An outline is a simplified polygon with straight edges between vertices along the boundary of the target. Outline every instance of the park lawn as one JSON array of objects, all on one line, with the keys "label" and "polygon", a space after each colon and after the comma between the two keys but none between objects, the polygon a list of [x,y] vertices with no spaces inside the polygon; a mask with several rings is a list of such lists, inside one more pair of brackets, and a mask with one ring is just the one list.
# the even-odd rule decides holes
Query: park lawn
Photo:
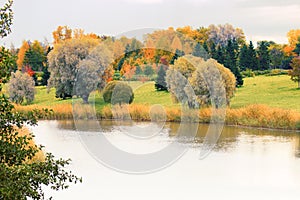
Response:
[{"label": "park lawn", "polygon": [[292,109],[300,112],[300,89],[297,89],[297,83],[291,81],[290,77],[286,75],[282,75],[278,76],[258,76],[244,79],[244,87],[238,88],[234,96],[231,101],[231,108],[239,108],[244,107],[248,105],[255,104],[264,104],[273,107],[288,109]]},{"label": "park lawn", "polygon": [[[157,92],[154,86],[154,82],[147,82],[143,83],[138,81],[131,81],[127,82],[133,89],[135,98],[134,99],[133,104],[141,104],[150,105],[159,104],[163,106],[170,107],[176,107],[180,105],[172,103],[171,95],[167,92],[163,91]],[[44,86],[37,86],[36,89],[35,99],[31,104],[42,106],[53,106],[59,104],[72,104],[73,99],[68,99],[64,100],[55,98],[55,90],[53,87],[48,94],[48,88]],[[104,106],[109,105],[104,102],[103,98],[101,93],[97,91],[91,93],[89,100],[91,103],[95,103],[95,108],[97,112],[100,112]]]},{"label": "park lawn", "polygon": [[[300,91],[297,87],[297,83],[291,81],[289,76],[285,75],[279,76],[258,76],[244,79],[244,86],[237,89],[235,95],[231,100],[231,108],[239,108],[254,104],[264,104],[273,107],[288,109],[292,109],[300,112]],[[179,104],[173,104],[170,93],[163,91],[157,92],[154,87],[154,82],[147,82],[143,83],[138,81],[129,81],[128,84],[133,88],[135,97],[133,103],[134,104],[139,104],[150,105],[159,104],[166,107],[179,107]],[[52,88],[48,94],[47,89],[45,86],[37,86],[35,98],[33,104],[43,106],[51,106],[59,104],[72,104],[72,99],[63,100],[55,98],[55,89]],[[90,102],[95,102],[96,111],[100,112],[104,106],[109,105],[102,99],[102,94],[95,90],[90,96]]]}]

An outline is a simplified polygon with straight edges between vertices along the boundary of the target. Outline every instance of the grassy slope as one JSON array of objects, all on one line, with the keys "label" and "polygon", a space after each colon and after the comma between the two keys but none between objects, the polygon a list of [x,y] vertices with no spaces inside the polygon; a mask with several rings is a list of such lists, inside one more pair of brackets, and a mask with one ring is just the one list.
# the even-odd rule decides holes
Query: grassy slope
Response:
[{"label": "grassy slope", "polygon": [[[297,110],[300,113],[300,90],[297,89],[297,84],[291,81],[288,76],[283,75],[281,76],[259,76],[252,78],[244,78],[245,83],[243,87],[238,89],[234,97],[231,102],[231,108],[238,108],[252,104],[265,104],[274,107]],[[173,104],[169,93],[165,92],[156,92],[154,86],[154,82],[148,82],[144,83],[138,82],[129,82],[133,89],[135,96],[134,103],[139,104],[146,104],[151,105],[158,104],[170,107],[175,107],[179,104]],[[59,104],[68,104],[72,103],[72,99],[64,100],[56,99],[54,89],[52,89],[48,95],[46,87],[37,87],[37,92],[33,104],[48,106]],[[91,94],[90,100],[95,99],[96,110],[100,111],[106,104],[103,100],[102,96],[97,91]]]},{"label": "grassy slope", "polygon": [[244,78],[244,86],[238,89],[234,97],[231,102],[231,108],[237,108],[252,104],[265,104],[272,107],[276,107],[296,110],[300,113],[300,90],[297,89],[297,83],[291,81],[289,76],[284,75],[280,76],[259,76],[251,78]]}]

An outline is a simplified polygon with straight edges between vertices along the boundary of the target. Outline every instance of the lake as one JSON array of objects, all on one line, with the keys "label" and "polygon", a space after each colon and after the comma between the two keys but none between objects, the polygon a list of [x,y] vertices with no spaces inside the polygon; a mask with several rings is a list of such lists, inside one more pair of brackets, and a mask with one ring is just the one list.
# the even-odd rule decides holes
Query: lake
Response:
[{"label": "lake", "polygon": [[[47,189],[47,195],[52,195],[56,199],[122,199],[139,200],[170,199],[174,200],[185,199],[228,199],[233,200],[258,199],[287,200],[299,199],[300,195],[300,134],[295,132],[229,127],[224,127],[221,135],[211,152],[204,159],[199,159],[203,142],[209,125],[199,125],[198,130],[193,136],[188,134],[178,138],[176,134],[180,128],[180,124],[176,123],[157,124],[101,121],[97,127],[93,121],[81,121],[79,127],[72,121],[40,121],[39,126],[31,128],[35,135],[37,143],[44,145],[46,150],[59,157],[72,159],[72,164],[68,167],[77,175],[83,177],[83,183],[71,186],[68,190],[56,192]],[[174,143],[173,150],[184,149],[183,153],[171,163],[151,171],[148,164],[143,167],[143,163],[137,163],[120,156],[120,162],[113,163],[115,156],[105,157],[108,163],[102,162],[89,145],[96,145],[97,136],[108,141],[114,146],[130,155],[141,156],[161,151]],[[145,173],[131,174],[129,167],[139,170],[145,168]],[[132,164],[122,169],[122,164],[124,160]],[[100,153],[111,151],[100,146]],[[87,143],[86,139],[90,139],[96,143]],[[165,155],[161,160],[168,159]],[[154,162],[159,163],[159,158]],[[157,133],[151,136],[151,132]],[[116,167],[119,163],[121,168]]]}]

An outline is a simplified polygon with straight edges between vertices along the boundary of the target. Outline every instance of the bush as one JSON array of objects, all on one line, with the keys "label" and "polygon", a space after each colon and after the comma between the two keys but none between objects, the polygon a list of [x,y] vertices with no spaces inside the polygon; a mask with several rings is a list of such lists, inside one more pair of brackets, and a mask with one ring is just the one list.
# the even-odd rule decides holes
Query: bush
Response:
[{"label": "bush", "polygon": [[105,87],[103,91],[103,98],[105,102],[113,104],[121,104],[125,103],[126,104],[130,104],[132,103],[134,98],[134,94],[132,88],[127,84],[123,82],[119,81],[111,81],[113,82],[109,82]]},{"label": "bush", "polygon": [[11,78],[8,84],[8,90],[10,98],[11,101],[15,103],[20,104],[24,102],[24,100],[25,98],[27,103],[31,103],[34,99],[35,88],[34,87],[35,83],[33,79],[26,73],[21,73],[20,71],[16,71],[18,72],[12,73]]},{"label": "bush", "polygon": [[277,69],[273,69],[273,71],[272,69],[268,75],[271,76],[283,75],[287,75],[288,74],[288,70]]},{"label": "bush", "polygon": [[250,69],[246,69],[245,71],[241,72],[242,76],[245,77],[255,77],[255,73]]}]

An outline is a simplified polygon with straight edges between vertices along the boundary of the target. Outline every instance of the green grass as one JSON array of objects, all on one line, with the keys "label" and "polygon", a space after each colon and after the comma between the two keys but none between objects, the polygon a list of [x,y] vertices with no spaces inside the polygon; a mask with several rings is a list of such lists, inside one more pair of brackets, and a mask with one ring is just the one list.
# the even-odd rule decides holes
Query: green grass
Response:
[{"label": "green grass", "polygon": [[297,83],[291,81],[289,76],[285,75],[278,76],[258,76],[244,79],[244,86],[237,89],[235,96],[231,101],[231,108],[238,108],[253,104],[265,104],[271,107],[274,107],[288,109],[292,109],[300,112],[300,91],[297,87]]},{"label": "green grass", "polygon": [[[297,87],[297,83],[291,81],[288,75],[283,75],[279,76],[258,76],[244,79],[244,86],[237,89],[235,96],[231,99],[231,108],[239,108],[253,104],[264,104],[273,107],[288,109],[292,109],[300,112],[300,91]],[[173,104],[170,93],[162,91],[157,92],[154,87],[154,82],[148,82],[144,83],[136,81],[126,82],[133,88],[135,97],[133,103],[138,104],[152,105],[157,104],[168,107],[178,107],[179,104]],[[55,98],[55,90],[51,89],[49,94],[47,91],[47,87],[40,86],[36,88],[36,95],[33,104],[44,106],[50,106],[58,104],[72,104],[72,99],[63,100]],[[101,111],[104,106],[109,105],[102,99],[102,94],[95,90],[90,97],[90,101],[94,98],[97,111]]]}]

